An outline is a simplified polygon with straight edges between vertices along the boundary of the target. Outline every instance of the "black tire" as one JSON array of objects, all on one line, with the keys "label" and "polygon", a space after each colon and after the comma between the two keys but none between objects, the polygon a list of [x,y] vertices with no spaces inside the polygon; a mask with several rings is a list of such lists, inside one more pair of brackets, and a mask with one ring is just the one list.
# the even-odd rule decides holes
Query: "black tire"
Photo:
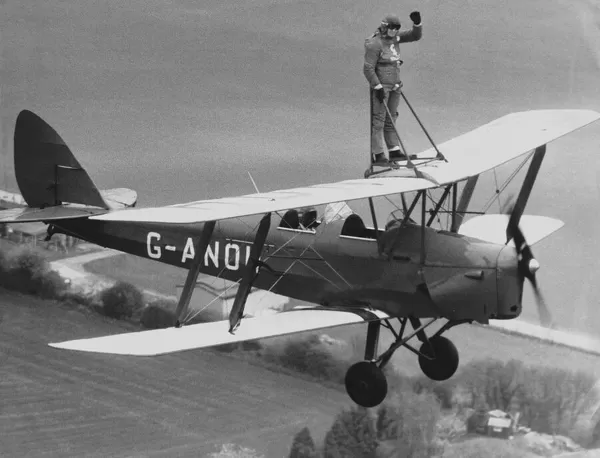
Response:
[{"label": "black tire", "polygon": [[[458,351],[454,344],[448,339],[442,336],[439,336],[429,339],[435,355],[435,359],[428,359],[420,354],[418,359],[422,372],[429,378],[436,381],[443,381],[448,379],[454,375],[459,365],[459,356]],[[425,343],[420,346],[420,353],[429,354],[429,345]]]},{"label": "black tire", "polygon": [[345,384],[347,392],[351,399],[357,404],[364,407],[374,407],[380,404],[386,398],[388,387],[387,380],[381,369],[374,363],[366,361],[362,361],[351,366],[346,373]]}]

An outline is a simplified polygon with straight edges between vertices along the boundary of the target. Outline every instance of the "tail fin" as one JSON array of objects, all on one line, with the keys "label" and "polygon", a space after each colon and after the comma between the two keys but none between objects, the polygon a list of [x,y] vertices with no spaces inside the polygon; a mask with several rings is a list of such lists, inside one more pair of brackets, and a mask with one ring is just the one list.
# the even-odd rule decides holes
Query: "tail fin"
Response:
[{"label": "tail fin", "polygon": [[108,204],[85,170],[81,166],[58,133],[37,115],[24,109],[17,117],[14,139],[14,160],[16,179],[21,193],[29,207],[42,208],[58,206],[64,203],[72,203],[105,209],[110,209]]}]

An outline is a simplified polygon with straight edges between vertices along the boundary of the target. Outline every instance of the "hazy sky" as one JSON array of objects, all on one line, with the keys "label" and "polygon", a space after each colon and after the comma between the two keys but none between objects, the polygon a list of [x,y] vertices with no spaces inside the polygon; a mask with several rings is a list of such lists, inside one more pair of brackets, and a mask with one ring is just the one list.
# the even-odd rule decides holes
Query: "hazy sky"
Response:
[{"label": "hazy sky", "polygon": [[[143,205],[167,204],[254,191],[246,173],[250,170],[261,190],[361,177],[368,161],[368,89],[362,73],[363,42],[387,12],[397,13],[409,28],[408,14],[415,8],[423,12],[424,40],[402,47],[405,91],[435,139],[442,141],[512,111],[542,108],[588,108],[600,110],[598,9],[593,2],[533,0],[526,2],[480,0],[476,2],[430,0],[404,3],[330,0],[297,1],[135,0],[127,2],[82,0],[75,2],[48,0],[41,2],[6,2],[1,28],[2,74],[3,186],[15,189],[12,177],[12,132],[16,116],[22,108],[33,109],[58,130],[93,178],[103,188],[126,186],[137,190]],[[556,318],[563,326],[593,332],[600,324],[600,307],[596,282],[599,250],[597,235],[599,123],[551,145],[527,211],[563,219],[567,227],[533,249],[543,266],[538,276]],[[410,151],[425,149],[427,142],[404,108],[398,123]],[[490,174],[483,179],[475,204],[479,206],[488,199],[494,177]],[[526,303],[525,317],[535,319],[534,309]],[[508,174],[502,169],[499,180]]]}]

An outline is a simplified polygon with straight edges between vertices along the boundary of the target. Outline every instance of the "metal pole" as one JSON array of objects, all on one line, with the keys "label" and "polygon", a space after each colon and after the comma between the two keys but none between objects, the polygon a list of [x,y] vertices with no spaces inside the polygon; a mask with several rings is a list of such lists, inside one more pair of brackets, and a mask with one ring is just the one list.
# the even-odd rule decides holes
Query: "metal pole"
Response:
[{"label": "metal pole", "polygon": [[373,163],[372,150],[371,152],[373,137],[372,139],[373,133],[373,90],[369,85],[369,103],[370,107],[369,116],[369,136],[370,140],[368,148],[369,148],[369,169],[371,173],[373,170]]},{"label": "metal pole", "polygon": [[415,118],[419,124],[421,128],[436,151],[437,153],[437,158],[443,160],[447,162],[446,158],[444,156],[440,151],[435,143],[429,134],[425,127],[407,99],[404,93],[401,90],[400,92],[405,102]]},{"label": "metal pole", "polygon": [[386,110],[386,112],[390,119],[390,122],[398,139],[403,153],[407,159],[407,167],[411,168],[415,168],[415,166],[410,158],[397,129],[394,122],[392,115],[386,103],[383,104]]},{"label": "metal pole", "polygon": [[[451,224],[451,228],[455,228],[456,217],[457,199],[458,187],[458,183],[454,182],[452,186],[452,203]],[[447,220],[446,223],[447,225]]]},{"label": "metal pole", "polygon": [[426,228],[425,224],[426,202],[426,191],[423,189],[421,199],[422,199],[421,212],[422,210],[421,221],[421,260],[420,265],[424,267],[426,257],[425,252],[426,247],[425,244],[425,228]]}]

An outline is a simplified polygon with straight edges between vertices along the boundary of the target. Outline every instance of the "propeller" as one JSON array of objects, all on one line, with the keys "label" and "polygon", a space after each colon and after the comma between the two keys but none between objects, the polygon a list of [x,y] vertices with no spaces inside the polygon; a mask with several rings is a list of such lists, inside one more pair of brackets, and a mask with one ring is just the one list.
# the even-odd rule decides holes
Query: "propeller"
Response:
[{"label": "propeller", "polygon": [[553,327],[553,322],[551,314],[539,287],[536,274],[540,267],[539,263],[535,258],[531,249],[527,242],[523,233],[519,225],[520,215],[514,213],[516,207],[511,203],[507,208],[507,212],[510,216],[506,231],[507,235],[507,242],[513,239],[517,251],[518,267],[518,271],[522,279],[527,278],[532,285],[538,310],[540,321],[543,327]]}]

